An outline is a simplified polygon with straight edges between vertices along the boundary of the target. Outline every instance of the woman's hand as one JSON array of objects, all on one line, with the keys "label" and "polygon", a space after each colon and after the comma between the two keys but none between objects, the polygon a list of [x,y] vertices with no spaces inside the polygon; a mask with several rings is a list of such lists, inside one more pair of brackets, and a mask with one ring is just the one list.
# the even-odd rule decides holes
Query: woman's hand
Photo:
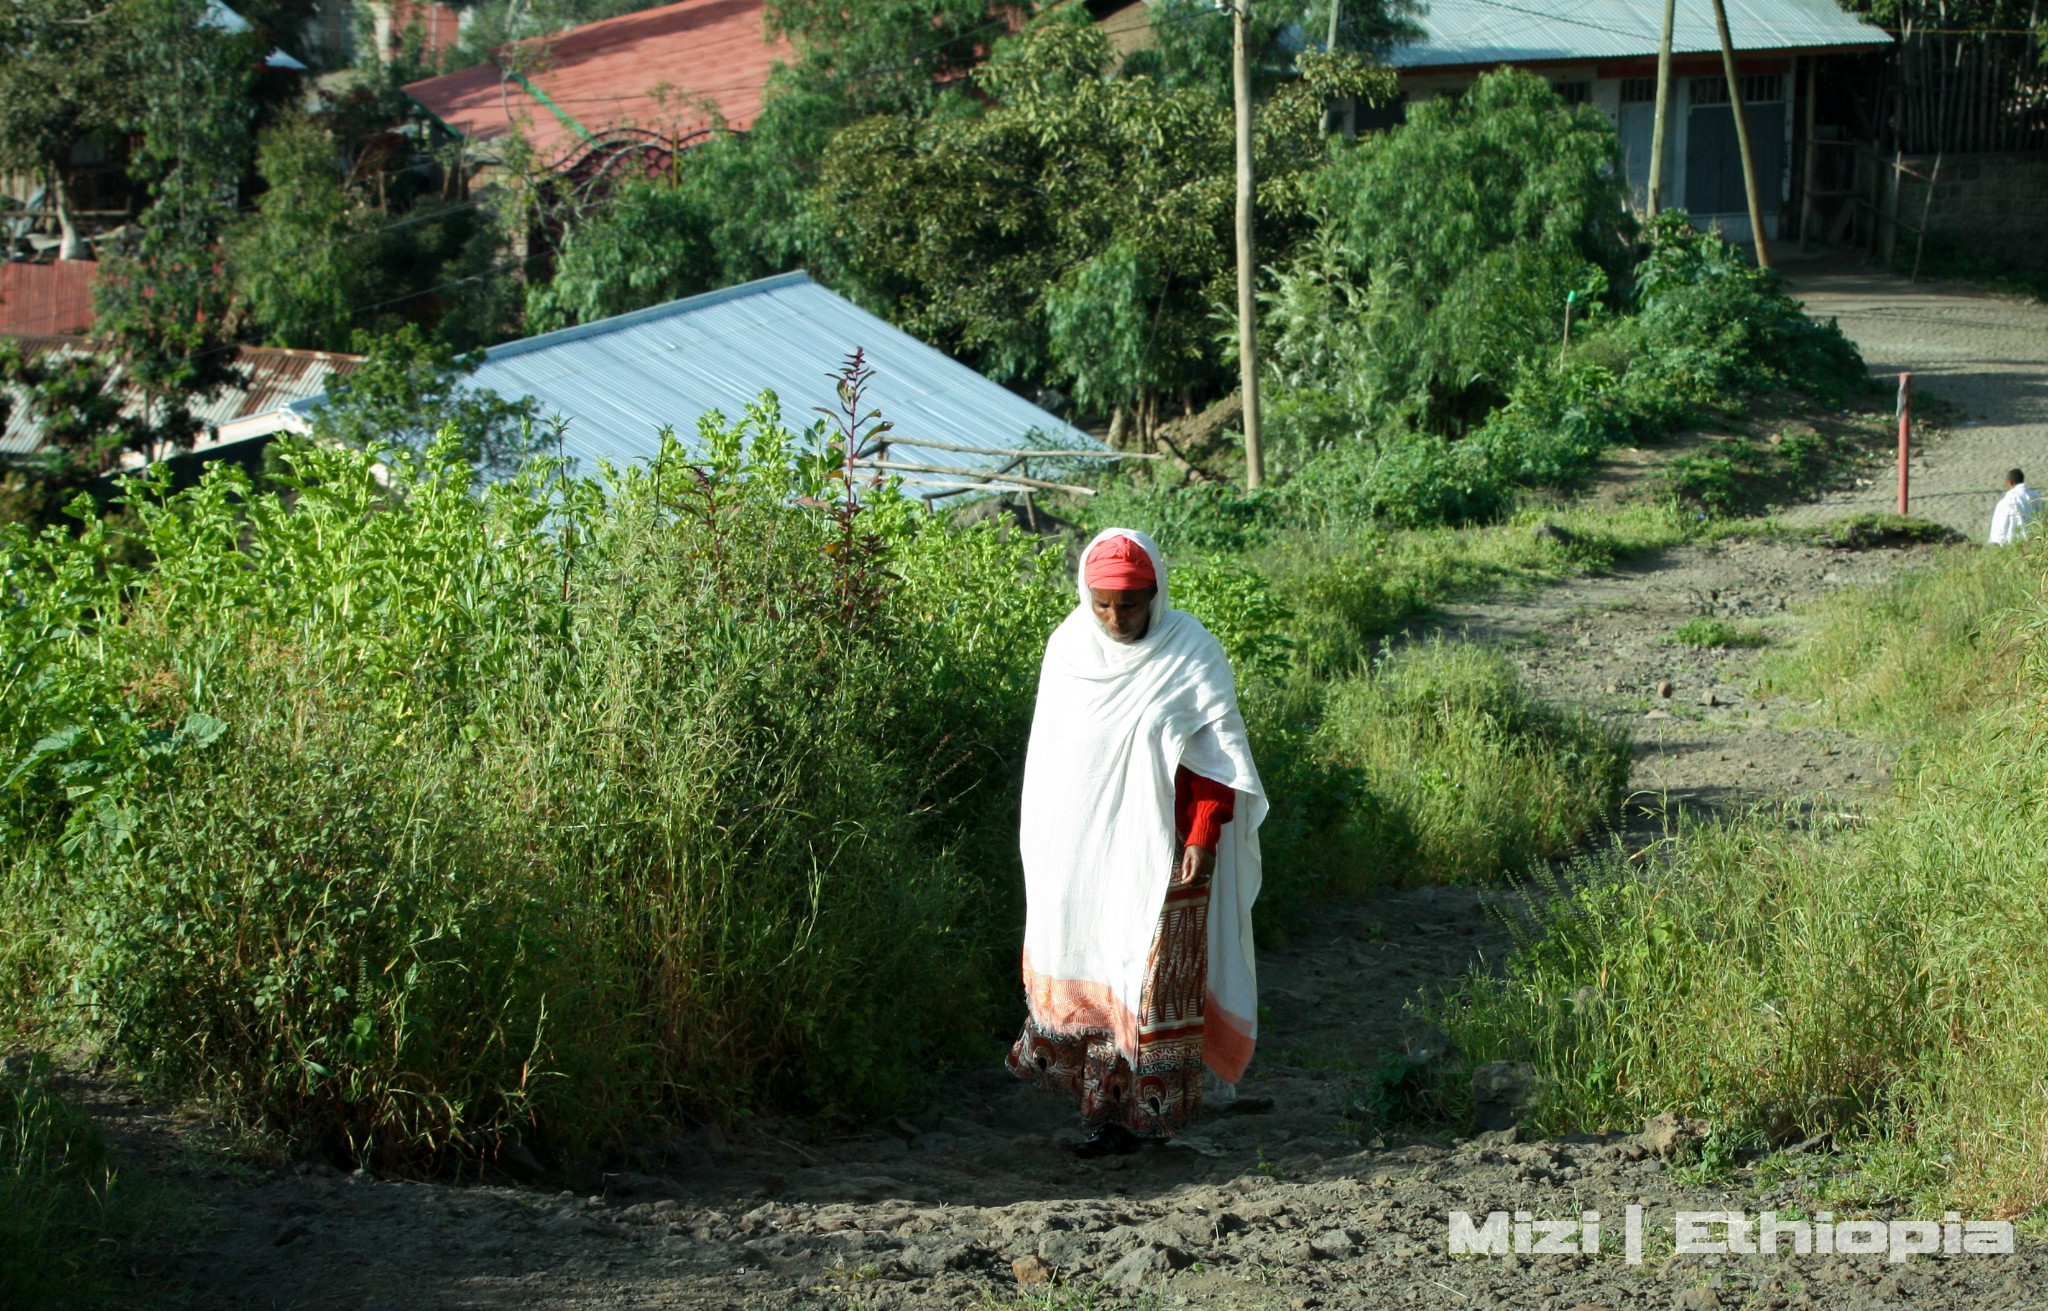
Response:
[{"label": "woman's hand", "polygon": [[1207,882],[1213,874],[1215,865],[1215,851],[1211,848],[1190,845],[1184,848],[1176,882],[1183,886],[1193,885]]}]

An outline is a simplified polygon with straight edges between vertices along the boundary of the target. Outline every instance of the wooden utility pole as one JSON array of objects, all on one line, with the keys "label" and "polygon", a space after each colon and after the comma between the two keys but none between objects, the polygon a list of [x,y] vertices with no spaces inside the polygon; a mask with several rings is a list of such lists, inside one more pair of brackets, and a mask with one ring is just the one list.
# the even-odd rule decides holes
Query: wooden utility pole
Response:
[{"label": "wooden utility pole", "polygon": [[1772,267],[1762,219],[1761,202],[1746,117],[1726,14],[1724,0],[1712,0],[1720,43],[1730,105],[1733,115],[1743,173],[1748,210],[1758,267],[1768,269]]},{"label": "wooden utility pole", "polygon": [[1665,153],[1665,136],[1672,82],[1671,69],[1675,0],[1665,0],[1659,50],[1653,124],[1652,157],[1650,164],[1647,207],[1647,217],[1654,219],[1662,207],[1663,168]]},{"label": "wooden utility pole", "polygon": [[1233,19],[1234,91],[1236,135],[1236,224],[1239,338],[1247,489],[1256,489],[1263,485],[1263,462],[1260,423],[1258,363],[1255,322],[1256,309],[1255,294],[1253,116],[1248,51],[1249,0],[1231,0]]},{"label": "wooden utility pole", "polygon": [[[1333,0],[1326,41],[1325,54],[1334,54],[1337,48],[1342,0]],[[1323,130],[1326,135],[1332,134],[1337,130],[1339,113],[1334,99],[1326,109]]]}]

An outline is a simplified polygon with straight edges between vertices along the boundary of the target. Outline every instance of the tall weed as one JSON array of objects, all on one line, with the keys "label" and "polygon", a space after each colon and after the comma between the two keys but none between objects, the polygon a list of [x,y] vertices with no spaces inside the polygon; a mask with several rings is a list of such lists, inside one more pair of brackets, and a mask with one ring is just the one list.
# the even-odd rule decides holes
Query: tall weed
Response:
[{"label": "tall weed", "polygon": [[792,435],[766,402],[735,423],[707,416],[696,461],[671,440],[653,465],[577,480],[545,467],[473,495],[470,470],[444,446],[423,459],[317,448],[294,453],[289,501],[219,469],[190,491],[134,487],[135,530],[8,538],[7,727],[21,751],[7,766],[4,818],[25,857],[7,867],[6,960],[16,1002],[116,1049],[164,1090],[214,1095],[337,1155],[415,1170],[486,1154],[513,1137],[565,1152],[615,1139],[656,1116],[876,1108],[998,1024],[1017,916],[1013,795],[1042,639],[1069,605],[1065,580],[1027,545],[923,516],[877,487],[852,500],[823,431]]}]

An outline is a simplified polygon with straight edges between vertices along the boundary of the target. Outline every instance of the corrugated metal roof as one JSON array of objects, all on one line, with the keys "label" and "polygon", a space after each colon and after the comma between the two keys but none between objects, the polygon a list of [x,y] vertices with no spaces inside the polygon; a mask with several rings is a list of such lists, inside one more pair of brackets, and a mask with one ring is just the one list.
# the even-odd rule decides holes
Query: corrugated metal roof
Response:
[{"label": "corrugated metal roof", "polygon": [[13,335],[74,333],[89,329],[95,323],[90,291],[99,266],[93,261],[74,260],[45,263],[18,261],[0,262],[0,333]]},{"label": "corrugated metal roof", "polygon": [[[1106,448],[1056,417],[796,272],[757,281],[492,348],[466,383],[513,399],[533,397],[543,413],[569,419],[563,450],[588,474],[600,459],[621,466],[653,457],[662,426],[693,444],[699,416],[714,409],[736,420],[764,389],[777,393],[788,426],[801,431],[817,417],[811,407],[836,405],[835,379],[844,358],[859,347],[875,374],[864,404],[891,423],[889,459],[971,472],[994,472],[1009,463],[1007,457],[919,448],[919,440],[990,450],[1048,446],[1096,451]],[[905,485],[946,492],[959,482],[941,475],[905,474]],[[315,401],[294,404],[295,413],[310,414]]]},{"label": "corrugated metal roof", "polygon": [[[1422,40],[1394,48],[1388,57],[1395,67],[1479,66],[1655,56],[1659,47],[1662,17],[1661,0],[1431,0],[1414,22],[1426,33]],[[1893,40],[1886,32],[1843,11],[1833,0],[1725,0],[1732,44],[1737,50],[1785,52],[1884,48]],[[1674,53],[1719,53],[1720,42],[1709,4],[1678,5],[1674,25]]]},{"label": "corrugated metal roof", "polygon": [[777,62],[794,57],[786,42],[768,40],[762,17],[763,0],[687,0],[587,25],[555,36],[519,43],[520,49],[542,51],[523,77],[509,76],[497,65],[486,65],[406,85],[405,92],[453,131],[480,142],[507,137],[515,121],[544,160],[568,154],[580,140],[618,127],[637,127],[676,137],[713,126],[707,102],[731,129],[744,130],[758,116],[770,71]]},{"label": "corrugated metal roof", "polygon": [[[361,361],[360,356],[270,348],[241,347],[236,363],[248,374],[245,386],[223,390],[194,408],[194,417],[205,430],[194,449],[204,451],[221,443],[209,440],[207,435],[227,425],[269,414],[280,415],[280,423],[269,432],[283,426],[282,417],[291,403],[323,394],[331,379],[351,373]],[[0,454],[27,455],[40,448],[43,438],[41,422],[19,403],[12,406],[4,429],[0,429]],[[74,335],[21,335],[13,338],[31,359],[55,353],[83,357],[93,354],[91,341]],[[109,387],[119,386],[118,368],[109,377]]]}]

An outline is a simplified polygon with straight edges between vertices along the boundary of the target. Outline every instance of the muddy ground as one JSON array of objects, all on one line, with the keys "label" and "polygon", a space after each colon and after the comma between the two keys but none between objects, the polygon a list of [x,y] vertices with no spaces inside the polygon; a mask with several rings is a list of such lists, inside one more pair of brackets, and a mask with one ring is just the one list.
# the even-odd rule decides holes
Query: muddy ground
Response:
[{"label": "muddy ground", "polygon": [[[2005,1311],[2048,1306],[2048,1251],[2023,1241],[2019,1254],[1932,1256],[1895,1264],[1879,1255],[1673,1256],[1675,1210],[1816,1210],[1816,1198],[1855,1188],[1824,1142],[1713,1183],[1619,1135],[1527,1142],[1385,1133],[1369,1111],[1381,1062],[1431,1040],[1413,1008],[1470,970],[1497,963],[1509,943],[1493,905],[1511,893],[1423,888],[1325,908],[1308,931],[1261,957],[1267,1036],[1247,1081],[1169,1147],[1091,1163],[1070,1155],[1080,1130],[1060,1100],[1011,1081],[992,1047],[989,1067],[960,1077],[926,1110],[830,1140],[800,1140],[797,1129],[731,1141],[710,1130],[647,1149],[575,1191],[545,1180],[461,1186],[390,1181],[303,1163],[272,1170],[217,1145],[202,1117],[147,1105],[108,1082],[78,1084],[133,1168],[182,1190],[203,1220],[184,1237],[134,1262],[132,1301],[244,1308],[896,1308],[1006,1306],[1026,1297],[1061,1306],[1636,1309],[1913,1307]],[[1811,725],[1805,708],[1758,692],[1759,650],[1698,648],[1669,640],[1693,616],[1721,617],[1778,645],[1796,638],[1802,605],[1843,585],[1880,580],[1923,559],[1927,548],[1855,552],[1761,539],[1680,548],[1528,597],[1458,607],[1426,626],[1507,649],[1540,695],[1626,722],[1635,741],[1633,832],[1656,828],[1661,808],[1718,808],[1781,797],[1848,806],[1887,782],[1888,760],[1870,744]],[[1606,1234],[1597,1255],[1449,1256],[1449,1214],[1497,1210],[1563,1219],[1598,1210]],[[1627,1261],[1621,1235],[1625,1207],[1646,1207],[1644,1260]]]}]

